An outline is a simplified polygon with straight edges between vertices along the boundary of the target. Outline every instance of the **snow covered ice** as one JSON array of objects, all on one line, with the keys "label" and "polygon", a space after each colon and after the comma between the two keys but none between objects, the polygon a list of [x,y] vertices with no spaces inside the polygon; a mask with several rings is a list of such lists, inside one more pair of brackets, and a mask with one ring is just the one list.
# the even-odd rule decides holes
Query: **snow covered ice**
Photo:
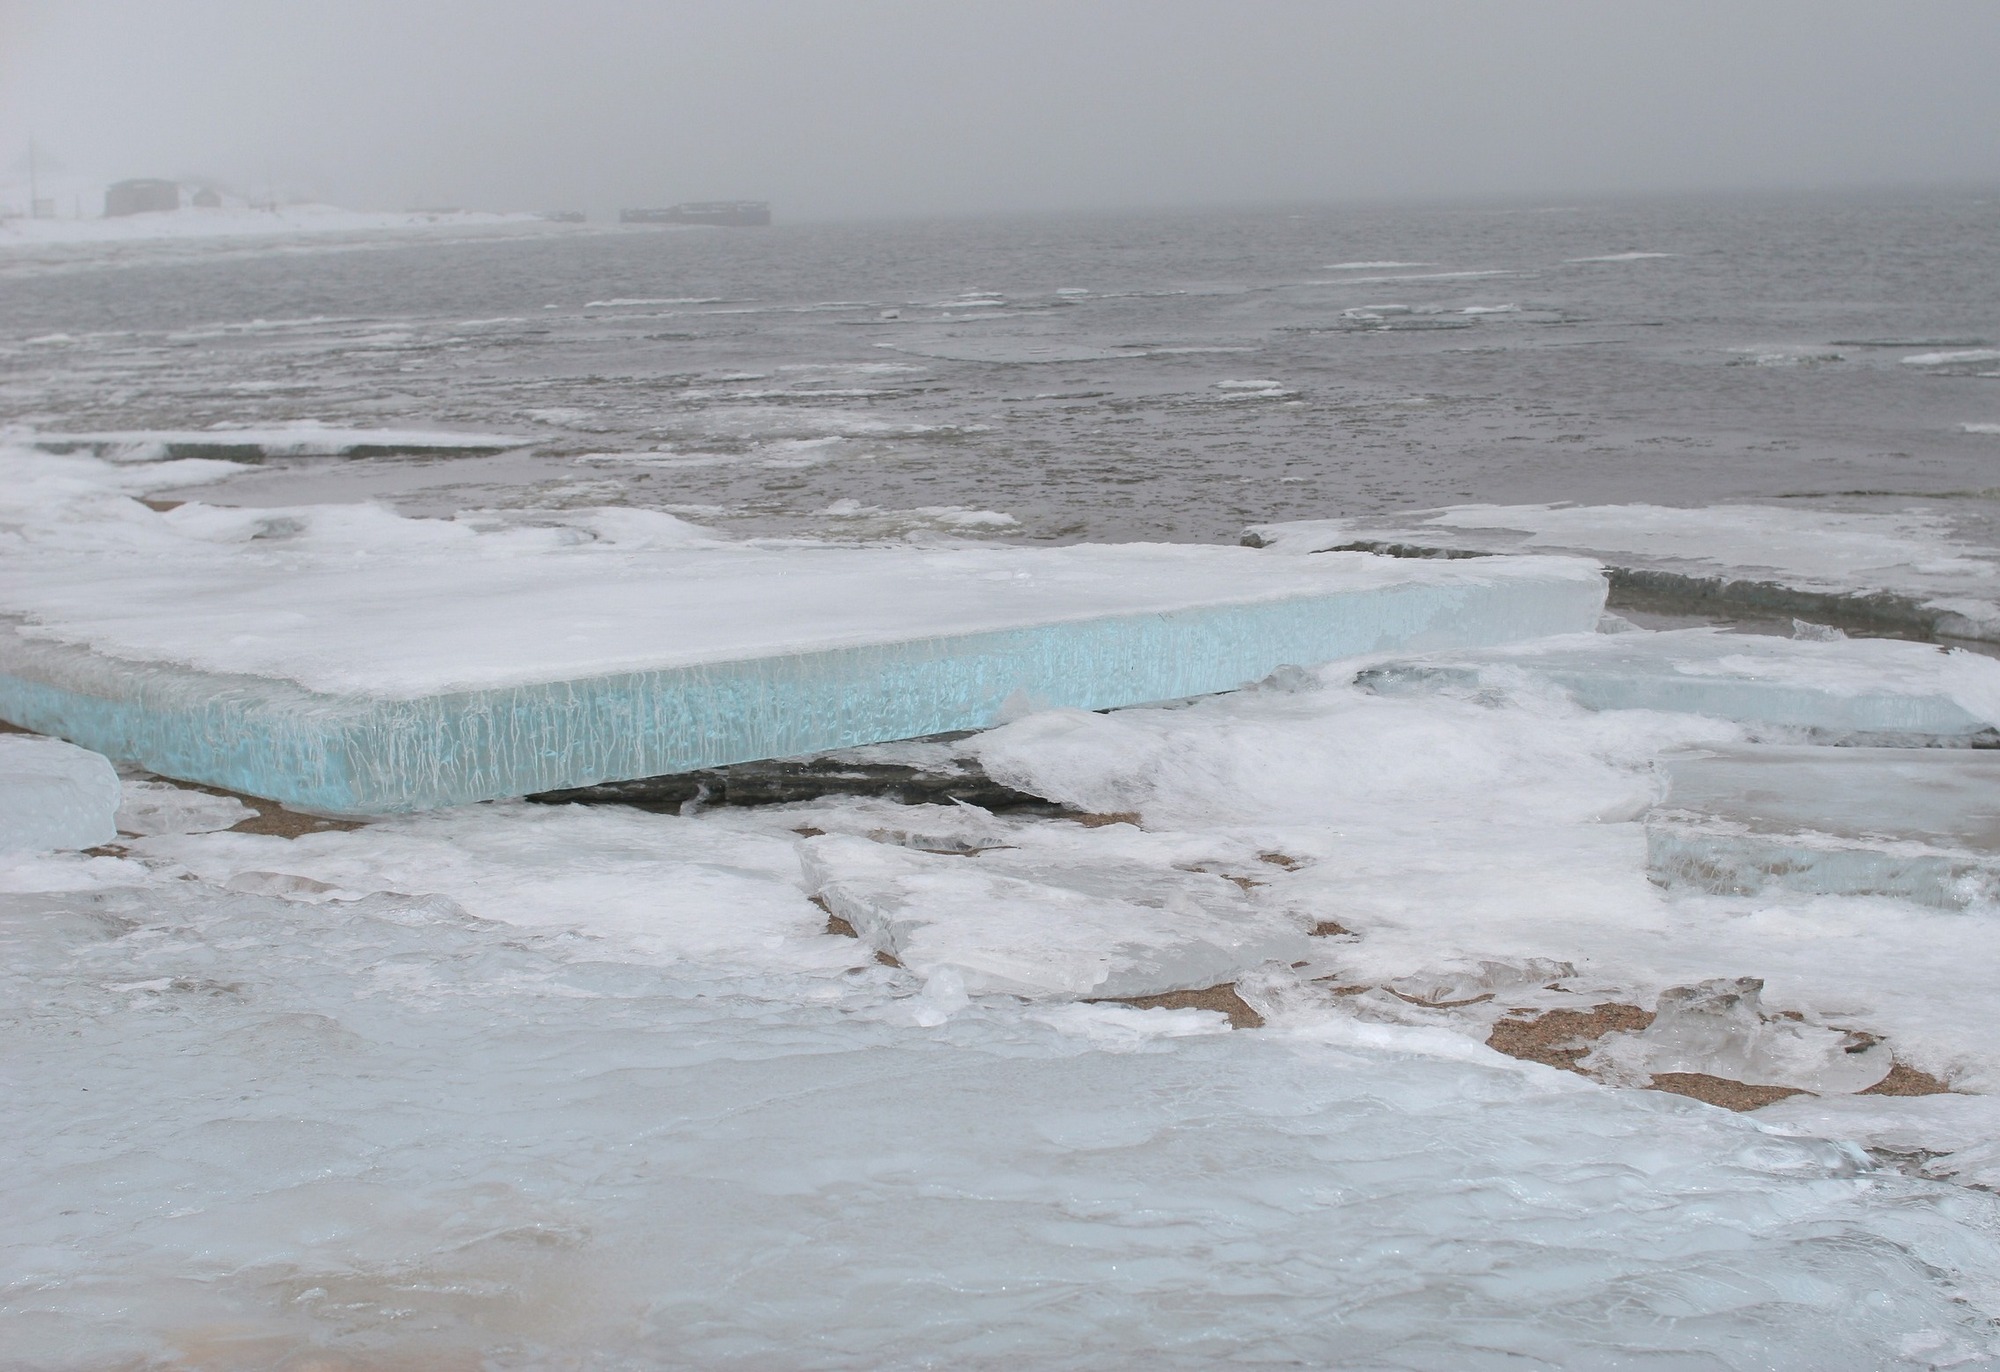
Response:
[{"label": "snow covered ice", "polygon": [[85,849],[111,841],[116,835],[115,818],[121,799],[118,777],[107,758],[56,739],[0,733],[0,853],[21,853],[63,849]]},{"label": "snow covered ice", "polygon": [[[5,519],[10,555],[0,575],[0,714],[156,771],[336,814],[381,814],[986,726],[1014,701],[1098,709],[1230,689],[1281,667],[1384,650],[1472,645],[1579,629],[1594,621],[1605,592],[1595,567],[1572,559],[1519,559],[1453,567],[1364,556],[1288,558],[1206,546],[942,547],[730,543],[662,512],[596,508],[527,521],[413,520],[370,505],[237,510],[189,502],[160,513],[130,498],[136,474],[90,456],[0,452],[19,484]],[[225,464],[193,458],[156,467],[162,483],[212,475]]]},{"label": "snow covered ice", "polygon": [[[31,1366],[276,1366],[314,1349],[340,1366],[614,1367],[1185,1366],[1245,1359],[1363,1367],[1462,1366],[1481,1356],[1551,1366],[1819,1367],[1980,1364],[1998,1210],[1991,1196],[1879,1170],[1849,1144],[1776,1137],[1750,1122],[1670,1096],[1614,1093],[1426,1030],[1299,1014],[1247,1035],[1202,1012],[947,999],[818,928],[781,826],[503,805],[294,840],[211,834],[149,840],[94,890],[11,897],[4,910],[14,1108],[6,1114],[9,1225],[0,1308],[12,1356]],[[345,888],[284,899],[184,878],[176,855],[213,874],[251,862],[337,874]],[[355,892],[373,870],[401,884],[462,843],[437,880],[468,897]],[[631,893],[622,912],[584,898],[590,882]],[[661,922],[659,891],[687,891]]]},{"label": "snow covered ice", "polygon": [[[1934,1111],[1915,1138],[1958,1145],[1959,1171],[1906,1176],[1795,1112],[1777,1133],[1752,1118],[1502,1057],[1479,1042],[1500,1015],[1615,998],[1662,1006],[1658,1032],[1603,1044],[1605,1080],[1700,1067],[1807,1081],[1827,1118],[1893,1056],[1977,1090],[2000,1086],[1987,973],[2000,939],[1943,912],[1888,900],[1773,905],[1663,891],[1646,882],[1643,825],[1661,757],[1742,737],[1737,724],[1662,710],[1588,710],[1558,693],[1381,695],[1336,664],[1182,706],[1032,712],[968,742],[990,774],[1114,822],[1082,823],[853,799],[675,817],[610,807],[479,804],[299,836],[199,831],[226,817],[143,790],[155,822],[126,852],[0,869],[10,1100],[0,1325],[30,1367],[246,1367],[320,1356],[344,1367],[592,1367],[1211,1366],[1221,1359],[1351,1366],[1930,1367],[1992,1364],[2000,1200],[1961,1183],[1980,1167],[1964,1119]],[[1665,1014],[1670,989],[1741,975],[1765,978],[1756,1024]],[[1230,982],[1266,1024],[1246,1034],[1215,1011],[1106,1004],[1107,999]]]}]

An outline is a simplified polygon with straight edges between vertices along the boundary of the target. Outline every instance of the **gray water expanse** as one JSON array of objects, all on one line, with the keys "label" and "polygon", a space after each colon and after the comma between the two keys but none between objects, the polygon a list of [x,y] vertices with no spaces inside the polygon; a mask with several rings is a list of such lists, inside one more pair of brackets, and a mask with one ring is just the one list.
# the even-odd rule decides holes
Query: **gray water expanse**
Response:
[{"label": "gray water expanse", "polygon": [[[2000,340],[2000,193],[1718,200],[1539,207],[1382,208],[793,226],[759,230],[595,230],[424,243],[364,241],[17,260],[0,273],[0,420],[46,430],[175,429],[291,422],[485,430],[532,438],[531,451],[485,458],[287,459],[205,492],[203,499],[261,505],[378,495],[410,513],[620,503],[663,507],[740,532],[884,533],[912,527],[1057,540],[1234,540],[1244,523],[1489,501],[1706,502],[1783,496],[1865,508],[1929,497],[1988,527],[2000,482],[2000,436],[1963,427],[2000,423],[2000,362],[1907,366],[1907,356]],[[973,521],[954,511],[1001,511],[1020,525]]]}]

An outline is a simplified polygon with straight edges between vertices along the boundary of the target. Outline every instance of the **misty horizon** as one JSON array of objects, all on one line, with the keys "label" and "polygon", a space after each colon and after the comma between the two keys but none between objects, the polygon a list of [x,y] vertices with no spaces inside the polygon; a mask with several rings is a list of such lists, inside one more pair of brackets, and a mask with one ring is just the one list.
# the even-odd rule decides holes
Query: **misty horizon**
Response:
[{"label": "misty horizon", "polygon": [[520,0],[400,5],[354,0],[305,13],[228,0],[164,8],[116,0],[0,3],[0,168],[21,181],[32,134],[42,175],[64,185],[63,214],[84,183],[153,175],[363,208],[589,209],[740,197],[771,201],[788,221],[1383,202],[1494,203],[1717,192],[1926,188],[2000,183],[2000,146],[1988,134],[2000,114],[2000,8],[1958,1],[1910,7],[1777,0],[1751,8],[1700,3],[1635,14],[1559,0],[1511,6],[1270,4],[1247,12],[1204,2],[974,5],[943,10],[896,0],[719,7],[603,0],[561,12]]}]

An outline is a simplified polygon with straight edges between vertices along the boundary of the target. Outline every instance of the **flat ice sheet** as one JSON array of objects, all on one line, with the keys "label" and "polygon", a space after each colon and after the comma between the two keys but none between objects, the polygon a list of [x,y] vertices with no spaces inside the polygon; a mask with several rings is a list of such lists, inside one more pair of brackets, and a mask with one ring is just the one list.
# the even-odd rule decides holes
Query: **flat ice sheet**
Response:
[{"label": "flat ice sheet", "polygon": [[190,503],[161,511],[131,498],[147,472],[173,483],[229,465],[188,460],[135,470],[88,457],[15,452],[0,458],[21,477],[0,502],[0,715],[159,772],[344,815],[394,812],[987,726],[1004,712],[1039,703],[1104,708],[1231,690],[1280,668],[1390,649],[1464,646],[1580,629],[1595,621],[1605,590],[1596,565],[1568,558],[1418,565],[1364,555],[1288,559],[1230,547],[1131,545],[1053,548],[728,542],[664,513],[610,508],[506,518],[410,519],[370,505],[240,510]]},{"label": "flat ice sheet", "polygon": [[501,434],[407,429],[375,429],[328,426],[308,421],[276,426],[179,430],[138,430],[71,433],[39,432],[20,436],[21,444],[52,454],[83,452],[121,462],[150,461],[192,457],[253,458],[285,456],[377,455],[397,453],[490,453],[529,444],[532,439]]},{"label": "flat ice sheet", "polygon": [[1589,708],[1682,711],[1805,733],[1814,742],[1965,742],[2000,727],[2000,661],[1961,650],[1945,652],[1932,645],[1890,639],[1797,640],[1703,628],[1665,632],[1596,633],[1384,663],[1369,669],[1364,683],[1379,691],[1404,692],[1472,687],[1489,690],[1540,682],[1561,689]]},{"label": "flat ice sheet", "polygon": [[[732,544],[661,512],[604,509],[510,521],[408,519],[371,505],[239,510],[189,503],[161,514],[118,494],[105,465],[90,458],[0,452],[0,468],[30,476],[0,510],[0,613],[24,621],[29,638],[84,647],[108,658],[283,680],[320,692],[407,696],[1133,615],[1354,593],[1545,584],[1587,595],[1596,570],[1580,562],[1544,559],[1482,566],[1417,565],[1372,557],[1270,558],[1242,548],[1183,545],[1106,545],[1057,548]],[[34,499],[33,479],[71,486],[72,499]]]},{"label": "flat ice sheet", "polygon": [[1713,750],[1670,762],[1666,806],[1734,823],[1762,833],[1810,832],[1865,842],[1911,842],[2000,856],[2000,751],[1756,746]]},{"label": "flat ice sheet", "polygon": [[1562,552],[1592,556],[1620,565],[1673,571],[1695,577],[1774,582],[1806,590],[1844,595],[1882,593],[1905,596],[1959,618],[1950,631],[1969,637],[2000,638],[2000,561],[1991,549],[1959,541],[1946,518],[1921,512],[1852,513],[1752,504],[1685,508],[1633,504],[1605,506],[1531,505],[1465,505],[1377,520],[1319,520],[1257,526],[1250,531],[1271,547],[1298,552],[1359,541],[1403,542],[1422,546],[1488,552]]},{"label": "flat ice sheet", "polygon": [[2000,753],[1984,750],[1759,746],[1719,750],[1669,762],[1667,799],[1647,823],[1648,863],[1656,880],[1724,894],[1757,895],[1777,889],[1831,895],[1895,897],[1952,910],[2000,898]]}]

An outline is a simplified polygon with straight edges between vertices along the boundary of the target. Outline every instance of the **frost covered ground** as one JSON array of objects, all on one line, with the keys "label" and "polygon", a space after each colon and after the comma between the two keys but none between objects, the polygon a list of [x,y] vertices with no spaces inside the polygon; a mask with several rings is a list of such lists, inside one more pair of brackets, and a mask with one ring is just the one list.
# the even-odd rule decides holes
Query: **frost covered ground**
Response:
[{"label": "frost covered ground", "polygon": [[[1113,713],[1037,710],[956,745],[996,779],[1067,808],[1067,818],[852,798],[680,814],[508,801],[342,826],[132,775],[109,847],[0,856],[6,1109],[0,1112],[0,1337],[14,1366],[57,1369],[878,1367],[1858,1368],[2000,1366],[2000,1034],[1989,989],[2000,940],[1993,909],[1809,894],[1716,895],[1648,880],[1645,822],[1676,756],[1804,737],[1812,697],[1917,698],[1936,729],[2000,725],[2000,662],[1920,645],[1813,640],[1728,653],[1727,636],[1638,634],[1683,676],[1779,687],[1784,719],[1585,703],[1553,675],[1600,651],[1575,635],[1480,662],[1359,660],[1290,670],[1231,695]],[[190,480],[224,465],[118,466],[75,457],[14,488],[7,551],[64,502]],[[1737,1114],[1652,1085],[1725,1095],[1715,1081],[1775,1102]]]}]

